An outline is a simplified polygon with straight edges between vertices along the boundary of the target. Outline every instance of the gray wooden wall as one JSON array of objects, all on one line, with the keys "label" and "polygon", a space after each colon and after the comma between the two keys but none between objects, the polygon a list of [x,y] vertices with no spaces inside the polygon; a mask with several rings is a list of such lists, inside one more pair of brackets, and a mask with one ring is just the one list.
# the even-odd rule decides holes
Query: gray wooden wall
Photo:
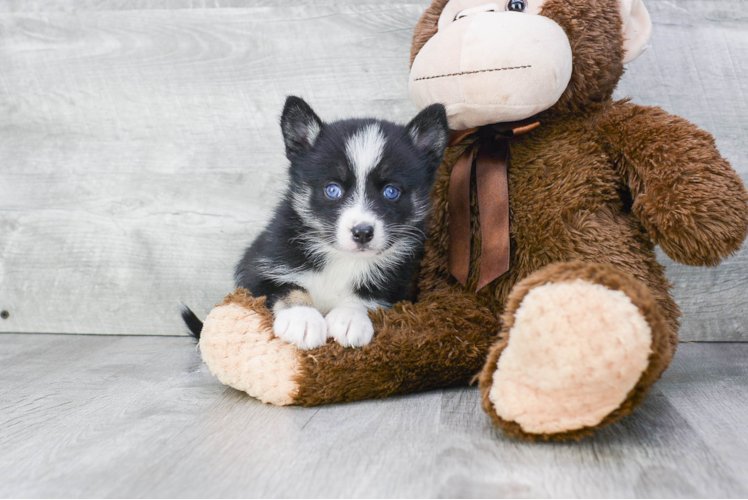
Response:
[{"label": "gray wooden wall", "polygon": [[[304,96],[325,120],[365,114],[405,122],[415,111],[407,96],[408,53],[413,26],[428,2],[415,0],[195,1],[161,0],[7,0],[0,3],[0,309],[11,315],[0,323],[0,332],[31,332],[183,335],[175,304],[179,298],[203,315],[232,288],[232,269],[241,252],[262,226],[284,184],[285,166],[277,118],[286,94]],[[617,93],[686,117],[715,135],[720,149],[748,181],[748,3],[742,0],[647,0],[656,27],[652,48],[630,66]],[[663,258],[685,314],[681,337],[692,340],[748,340],[748,251],[743,251],[717,269],[687,268]]]}]

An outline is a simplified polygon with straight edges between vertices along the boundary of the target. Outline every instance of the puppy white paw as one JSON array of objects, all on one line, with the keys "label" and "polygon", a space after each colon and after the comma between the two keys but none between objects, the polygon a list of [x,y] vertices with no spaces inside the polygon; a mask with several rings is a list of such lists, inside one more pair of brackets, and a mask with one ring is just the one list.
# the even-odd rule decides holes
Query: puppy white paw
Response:
[{"label": "puppy white paw", "polygon": [[277,337],[287,342],[295,345],[300,349],[306,350],[315,348],[325,344],[327,337],[327,325],[323,316],[317,309],[305,306],[296,306],[285,309],[283,309],[276,313],[273,328],[274,332]]},{"label": "puppy white paw", "polygon": [[360,347],[369,344],[373,338],[374,328],[366,310],[359,307],[339,307],[330,311],[326,317],[328,335],[334,338],[337,342],[346,347]]}]

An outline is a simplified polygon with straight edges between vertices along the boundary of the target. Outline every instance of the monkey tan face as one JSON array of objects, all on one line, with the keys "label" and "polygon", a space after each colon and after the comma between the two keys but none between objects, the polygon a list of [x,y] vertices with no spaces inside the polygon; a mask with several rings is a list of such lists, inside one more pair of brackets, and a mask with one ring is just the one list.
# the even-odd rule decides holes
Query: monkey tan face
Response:
[{"label": "monkey tan face", "polygon": [[[500,122],[514,121],[530,117],[553,106],[565,91],[573,72],[572,52],[568,35],[557,22],[543,14],[543,4],[552,0],[503,0],[496,2],[481,0],[449,0],[442,10],[437,23],[438,30],[419,51],[412,64],[409,86],[412,100],[420,108],[436,103],[445,104],[451,129],[458,130]],[[624,44],[627,54],[637,56],[649,40],[649,17],[639,0],[618,0],[624,21],[624,37],[634,28],[638,29],[635,39],[628,38]]]}]

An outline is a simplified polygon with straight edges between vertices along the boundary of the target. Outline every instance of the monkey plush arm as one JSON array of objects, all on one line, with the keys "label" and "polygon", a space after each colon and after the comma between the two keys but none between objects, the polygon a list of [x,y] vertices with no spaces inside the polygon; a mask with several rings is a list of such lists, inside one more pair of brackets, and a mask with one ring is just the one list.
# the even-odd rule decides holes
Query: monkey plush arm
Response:
[{"label": "monkey plush arm", "polygon": [[632,195],[632,210],[666,254],[675,260],[684,264],[713,266],[738,250],[745,238],[748,227],[748,195],[741,179],[717,150],[712,136],[684,119],[667,113],[660,108],[638,106],[626,103],[615,103],[609,107],[598,124],[606,145]]}]

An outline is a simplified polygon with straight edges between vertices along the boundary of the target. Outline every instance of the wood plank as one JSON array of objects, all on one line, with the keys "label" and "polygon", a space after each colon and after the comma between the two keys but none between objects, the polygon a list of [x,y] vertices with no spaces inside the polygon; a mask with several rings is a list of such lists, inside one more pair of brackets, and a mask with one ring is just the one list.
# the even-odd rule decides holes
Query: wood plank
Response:
[{"label": "wood plank", "polygon": [[[382,400],[313,408],[282,408],[265,405],[218,383],[199,362],[193,343],[185,338],[0,334],[0,353],[12,352],[12,362],[0,358],[0,465],[0,497],[584,497],[745,497],[748,493],[748,453],[747,344],[682,344],[671,367],[636,414],[582,442],[563,444],[531,444],[508,439],[493,428],[481,408],[476,388],[453,389]],[[33,364],[38,376],[27,378],[24,364]]]},{"label": "wood plank", "polygon": [[[127,10],[154,10],[211,9],[274,7],[281,7],[289,5],[311,7],[334,7],[349,4],[346,0],[275,0],[78,0],[73,4],[67,0],[4,0],[0,5],[0,12],[16,13],[25,12],[67,12],[94,11]],[[396,0],[400,4],[410,4],[419,5],[424,11],[430,2],[423,0]],[[388,2],[378,2],[384,6]],[[365,1],[358,0],[357,3],[364,3]]]},{"label": "wood plank", "polygon": [[735,424],[746,420],[746,406],[748,402],[748,390],[746,390],[747,354],[745,347],[731,344],[732,348],[725,349],[721,344],[680,345],[678,360],[666,374],[668,386],[667,397],[674,410],[685,420],[685,424],[701,440],[709,444],[710,448],[718,450],[725,468],[730,471],[733,476],[745,478],[748,467],[748,435],[740,424]]},{"label": "wood plank", "polygon": [[[337,0],[259,1],[84,0],[74,5],[60,0],[0,1],[0,65],[3,69],[0,87],[0,307],[11,315],[0,323],[1,332],[184,334],[175,303],[180,298],[203,315],[232,288],[232,269],[246,244],[259,232],[285,183],[285,163],[277,120],[285,94],[305,96],[325,119],[366,114],[403,122],[415,112],[407,93],[408,53],[413,26],[428,2],[411,0],[343,2]],[[647,1],[655,26],[654,46],[629,67],[616,94],[680,114],[715,134],[719,148],[746,180],[748,176],[748,10],[745,2],[695,0]],[[684,314],[682,338],[694,340],[748,340],[748,327],[743,320],[748,312],[748,251],[744,250],[717,269],[691,268],[676,264],[660,254]]]},{"label": "wood plank", "polygon": [[259,232],[284,185],[285,167],[278,118],[286,93],[304,95],[326,119],[366,114],[403,121],[414,111],[407,97],[407,56],[402,54],[421,7],[406,3],[383,6],[373,3],[331,7],[315,7],[142,11],[22,14],[0,16],[6,50],[0,54],[5,86],[0,88],[7,109],[0,138],[0,282],[0,308],[10,311],[10,319],[0,322],[0,331],[156,334],[182,334],[175,301],[181,299],[203,314],[233,288],[233,268],[246,245]]}]

